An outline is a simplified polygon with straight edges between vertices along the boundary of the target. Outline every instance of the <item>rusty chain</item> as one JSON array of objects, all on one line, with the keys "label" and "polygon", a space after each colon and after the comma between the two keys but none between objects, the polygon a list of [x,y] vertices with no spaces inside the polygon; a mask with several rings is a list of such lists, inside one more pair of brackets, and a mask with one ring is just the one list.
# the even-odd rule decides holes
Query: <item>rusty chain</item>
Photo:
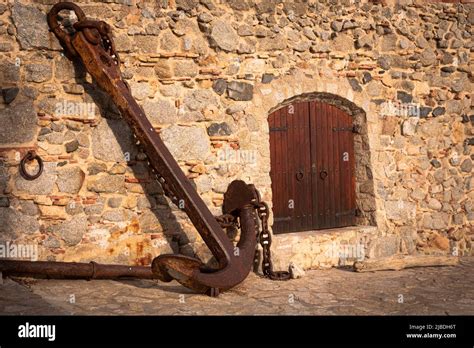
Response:
[{"label": "rusty chain", "polygon": [[[262,247],[263,252],[262,263],[262,270],[264,276],[272,280],[276,280],[281,281],[288,280],[292,277],[289,271],[274,271],[271,252],[271,248],[272,238],[270,233],[268,224],[269,208],[267,204],[258,198],[254,204],[254,206],[256,213],[257,237]],[[233,214],[224,214],[216,217],[216,219],[222,228],[232,228],[230,227],[238,228],[238,220]]]},{"label": "rusty chain", "polygon": [[263,251],[262,265],[262,269],[264,276],[272,280],[276,280],[281,281],[288,280],[292,277],[288,271],[274,271],[273,267],[271,251],[271,247],[272,239],[268,226],[269,209],[267,203],[263,201],[259,201],[255,206],[257,213],[258,219],[260,220],[261,230],[258,236],[258,239],[262,247]]}]

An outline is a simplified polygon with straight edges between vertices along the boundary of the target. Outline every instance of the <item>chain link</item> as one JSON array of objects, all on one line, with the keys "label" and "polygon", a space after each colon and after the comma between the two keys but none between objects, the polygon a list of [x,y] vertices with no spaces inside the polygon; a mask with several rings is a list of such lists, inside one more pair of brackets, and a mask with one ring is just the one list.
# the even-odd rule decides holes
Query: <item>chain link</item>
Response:
[{"label": "chain link", "polygon": [[257,215],[260,221],[261,229],[258,238],[263,250],[262,269],[264,276],[272,280],[280,280],[278,281],[288,280],[291,278],[291,274],[287,271],[274,271],[273,266],[271,252],[271,248],[272,238],[269,229],[268,225],[269,209],[267,203],[262,201],[255,204],[255,208],[256,206]]}]

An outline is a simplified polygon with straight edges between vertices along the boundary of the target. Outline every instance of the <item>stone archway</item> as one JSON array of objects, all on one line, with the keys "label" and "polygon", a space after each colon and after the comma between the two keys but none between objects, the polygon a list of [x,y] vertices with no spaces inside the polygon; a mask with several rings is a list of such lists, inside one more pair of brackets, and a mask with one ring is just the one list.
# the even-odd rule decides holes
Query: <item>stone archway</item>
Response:
[{"label": "stone archway", "polygon": [[319,100],[333,105],[343,110],[354,118],[354,124],[359,130],[354,139],[356,167],[356,194],[357,206],[361,213],[357,220],[357,225],[364,225],[377,226],[379,221],[377,209],[377,198],[373,183],[377,180],[372,169],[371,150],[378,141],[376,137],[371,135],[377,126],[377,116],[375,108],[369,102],[369,97],[362,92],[354,92],[346,79],[336,78],[328,78],[323,79],[306,74],[299,71],[295,71],[288,75],[283,76],[267,84],[257,84],[252,102],[245,108],[245,113],[254,117],[259,125],[260,141],[259,153],[261,161],[255,174],[251,172],[246,173],[251,181],[258,182],[265,200],[272,202],[270,170],[269,131],[267,117],[273,111],[297,101]]}]

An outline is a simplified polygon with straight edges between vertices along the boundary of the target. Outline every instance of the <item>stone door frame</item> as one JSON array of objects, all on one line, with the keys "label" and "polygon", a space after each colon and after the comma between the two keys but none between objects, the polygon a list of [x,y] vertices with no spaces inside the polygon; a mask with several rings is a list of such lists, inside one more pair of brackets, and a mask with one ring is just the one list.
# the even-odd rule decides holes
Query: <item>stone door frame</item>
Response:
[{"label": "stone door frame", "polygon": [[383,227],[387,226],[384,212],[376,208],[383,207],[383,199],[379,196],[374,188],[382,178],[378,178],[376,171],[372,170],[372,153],[380,151],[381,147],[379,143],[379,120],[375,104],[370,102],[370,98],[365,92],[354,92],[346,78],[334,77],[327,76],[323,78],[317,74],[311,75],[295,70],[291,74],[282,76],[267,84],[257,83],[254,89],[253,100],[244,106],[245,114],[254,117],[259,127],[258,131],[260,135],[259,160],[260,164],[256,169],[247,171],[246,178],[251,182],[257,182],[263,198],[271,205],[272,199],[270,169],[270,153],[268,115],[283,106],[293,103],[298,100],[320,100],[335,105],[354,117],[354,124],[359,127],[360,133],[354,136],[356,160],[356,186],[357,204],[362,213],[358,220],[356,225],[369,225]]}]

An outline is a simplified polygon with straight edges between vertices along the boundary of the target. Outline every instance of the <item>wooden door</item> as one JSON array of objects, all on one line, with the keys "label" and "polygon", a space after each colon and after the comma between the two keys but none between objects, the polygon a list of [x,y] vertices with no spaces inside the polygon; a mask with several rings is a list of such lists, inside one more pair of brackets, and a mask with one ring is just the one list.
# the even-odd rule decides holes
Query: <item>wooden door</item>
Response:
[{"label": "wooden door", "polygon": [[299,102],[284,107],[269,115],[272,189],[273,195],[274,233],[283,233],[334,228],[353,225],[355,221],[355,203],[354,154],[352,124],[352,117],[337,107],[319,101]]}]

